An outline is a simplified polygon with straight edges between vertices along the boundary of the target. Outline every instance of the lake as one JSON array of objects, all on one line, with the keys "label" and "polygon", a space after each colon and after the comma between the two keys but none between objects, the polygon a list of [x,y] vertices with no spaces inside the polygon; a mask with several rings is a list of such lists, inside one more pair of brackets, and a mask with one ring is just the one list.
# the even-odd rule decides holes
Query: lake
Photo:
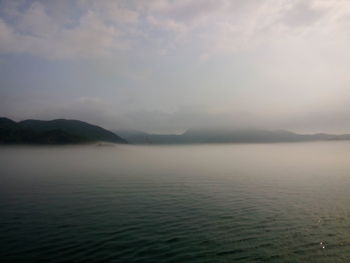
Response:
[{"label": "lake", "polygon": [[180,146],[144,146],[120,145],[100,147],[92,146],[38,147],[0,147],[0,257],[3,262],[206,262],[348,262],[350,258],[350,142],[313,142],[309,143],[196,145]]}]

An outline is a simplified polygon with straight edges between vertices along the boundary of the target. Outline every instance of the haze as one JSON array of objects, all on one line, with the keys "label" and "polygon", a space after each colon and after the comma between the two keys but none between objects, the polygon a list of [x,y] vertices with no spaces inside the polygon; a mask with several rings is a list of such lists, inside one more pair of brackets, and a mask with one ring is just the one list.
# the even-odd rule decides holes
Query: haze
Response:
[{"label": "haze", "polygon": [[350,51],[350,2],[346,0],[303,0],[299,1],[283,0],[183,0],[179,1],[161,0],[47,1],[1,0],[0,5],[0,115],[19,120],[31,118],[44,119],[66,118],[83,120],[111,129],[129,129],[160,133],[178,133],[192,127],[205,126],[214,127],[254,127],[274,129],[288,129],[299,132],[329,132],[338,133],[350,131]]}]

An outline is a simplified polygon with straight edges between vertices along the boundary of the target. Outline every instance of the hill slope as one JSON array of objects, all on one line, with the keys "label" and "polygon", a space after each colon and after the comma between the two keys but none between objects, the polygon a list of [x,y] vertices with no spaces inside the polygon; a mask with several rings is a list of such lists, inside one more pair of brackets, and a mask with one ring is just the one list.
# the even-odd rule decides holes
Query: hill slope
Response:
[{"label": "hill slope", "polygon": [[112,132],[95,125],[76,120],[71,120],[59,119],[50,121],[32,120],[27,120],[19,122],[15,122],[7,118],[0,118],[0,143],[5,144],[74,144],[101,141],[116,143],[126,143],[128,142]]}]

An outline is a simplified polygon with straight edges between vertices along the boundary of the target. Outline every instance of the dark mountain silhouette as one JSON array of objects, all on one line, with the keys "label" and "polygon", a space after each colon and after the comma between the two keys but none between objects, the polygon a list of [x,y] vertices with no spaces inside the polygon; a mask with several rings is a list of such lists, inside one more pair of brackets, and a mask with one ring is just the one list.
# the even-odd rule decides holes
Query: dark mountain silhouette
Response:
[{"label": "dark mountain silhouette", "polygon": [[133,131],[131,132],[123,131],[123,137],[132,143],[139,144],[179,144],[212,143],[262,143],[285,142],[321,141],[330,140],[350,140],[350,134],[338,135],[320,133],[314,134],[300,134],[283,130],[278,130],[248,129],[191,129],[181,134],[177,135],[171,134],[167,135],[149,134],[142,132],[137,132]]},{"label": "dark mountain silhouette", "polygon": [[71,120],[59,119],[50,121],[32,120],[27,120],[19,122],[15,122],[7,118],[0,118],[0,143],[3,144],[73,144],[86,143],[100,141],[116,143],[126,143],[128,142],[112,132],[95,125],[76,120]]},{"label": "dark mountain silhouette", "polygon": [[162,135],[156,134],[150,134],[138,131],[129,131],[123,130],[118,132],[123,138],[112,132],[95,125],[76,120],[59,119],[50,121],[32,120],[28,120],[16,122],[7,118],[0,118],[0,144],[74,144],[95,142],[99,141],[117,143],[127,143],[127,141],[137,144],[178,144],[213,143],[256,143],[289,142],[318,141],[327,140],[350,140],[350,134],[337,135],[321,133],[315,134],[300,134],[282,130],[242,129],[191,129],[181,134],[166,134]]}]

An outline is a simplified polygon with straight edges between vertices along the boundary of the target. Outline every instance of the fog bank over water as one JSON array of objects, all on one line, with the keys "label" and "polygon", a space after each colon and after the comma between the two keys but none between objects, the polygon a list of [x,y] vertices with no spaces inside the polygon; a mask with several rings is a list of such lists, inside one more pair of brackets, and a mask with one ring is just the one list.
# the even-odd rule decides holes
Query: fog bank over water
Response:
[{"label": "fog bank over water", "polygon": [[119,0],[83,1],[1,0],[0,5],[0,115],[17,120],[30,119],[55,119],[60,118],[77,119],[96,124],[112,130],[131,129],[155,133],[180,133],[190,128],[203,127],[251,127],[267,129],[286,129],[298,132],[316,132],[345,133],[350,131],[350,95],[349,82],[350,55],[349,48],[350,2],[335,0],[268,0],[264,1],[248,0],[191,0],[173,1],[169,0],[131,1]]}]

